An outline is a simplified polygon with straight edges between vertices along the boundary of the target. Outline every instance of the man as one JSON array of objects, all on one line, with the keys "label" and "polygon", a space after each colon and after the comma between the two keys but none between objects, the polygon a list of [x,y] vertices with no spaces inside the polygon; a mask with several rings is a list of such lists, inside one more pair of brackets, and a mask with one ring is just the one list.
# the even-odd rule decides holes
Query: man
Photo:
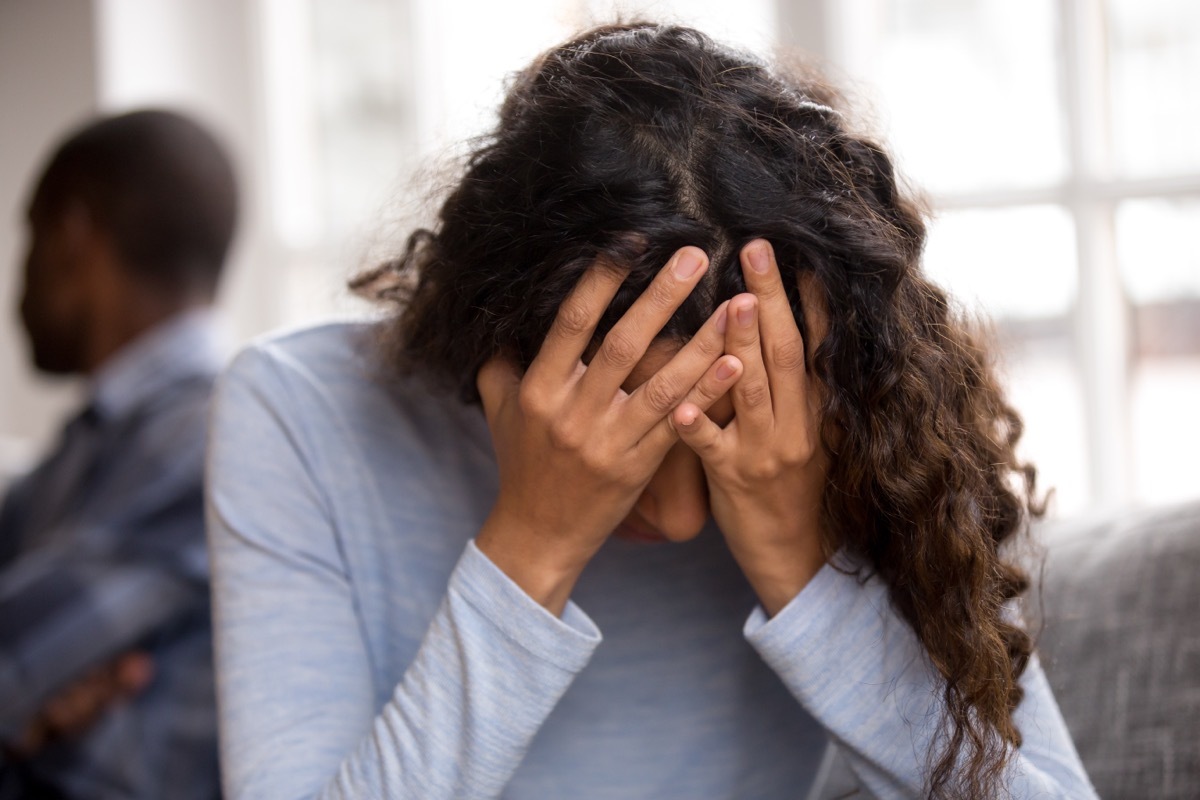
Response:
[{"label": "man", "polygon": [[235,225],[237,197],[233,168],[218,143],[191,120],[169,112],[143,111],[95,121],[66,138],[45,166],[28,205],[29,240],[20,313],[36,368],[50,374],[83,374],[90,382],[87,404],[66,427],[54,453],[9,491],[0,513],[0,797],[210,798],[218,795],[206,556],[203,535],[202,469],[207,401],[219,361],[210,309]]}]

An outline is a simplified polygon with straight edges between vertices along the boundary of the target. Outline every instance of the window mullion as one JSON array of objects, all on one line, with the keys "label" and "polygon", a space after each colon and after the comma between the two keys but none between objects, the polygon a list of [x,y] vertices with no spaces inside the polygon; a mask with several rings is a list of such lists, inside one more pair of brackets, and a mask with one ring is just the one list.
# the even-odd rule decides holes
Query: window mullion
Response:
[{"label": "window mullion", "polygon": [[1104,112],[1107,93],[1104,18],[1100,0],[1060,0],[1063,46],[1063,90],[1066,103],[1070,158],[1068,205],[1076,223],[1079,281],[1074,323],[1083,392],[1090,492],[1094,509],[1117,508],[1131,499],[1131,440],[1129,418],[1129,386],[1131,330],[1129,306],[1116,264],[1112,201],[1094,190],[1109,179],[1108,115]]}]

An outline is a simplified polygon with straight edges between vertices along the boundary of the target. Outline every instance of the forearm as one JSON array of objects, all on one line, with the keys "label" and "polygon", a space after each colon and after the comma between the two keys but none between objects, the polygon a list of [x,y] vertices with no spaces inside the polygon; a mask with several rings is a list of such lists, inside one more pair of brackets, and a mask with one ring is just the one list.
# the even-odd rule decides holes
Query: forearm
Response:
[{"label": "forearm", "polygon": [[204,602],[202,590],[180,579],[164,567],[156,565],[82,561],[67,557],[27,559],[13,563],[0,578],[0,676],[0,737],[9,742],[18,737],[51,693],[93,668],[102,665],[144,639],[168,621]]},{"label": "forearm", "polygon": [[[928,754],[938,749],[943,685],[908,625],[891,609],[883,583],[873,579],[864,583],[827,565],[792,603],[769,622],[760,610],[747,623],[746,636],[808,711],[831,733],[864,787],[878,797],[920,797],[924,787]],[[1015,754],[1005,781],[1013,797],[1043,797],[1084,798],[1094,796],[1036,661],[1030,664],[1023,682],[1028,693],[1016,717],[1026,741]]]},{"label": "forearm", "polygon": [[[223,758],[227,794],[233,798],[271,796],[342,798],[381,796],[404,798],[478,798],[498,796],[520,763],[531,740],[599,642],[599,633],[579,610],[568,604],[560,620],[532,601],[471,544],[451,577],[447,592],[411,664],[380,713],[362,716],[371,703],[370,677],[354,659],[337,655],[338,642],[316,635],[326,645],[320,653],[311,653],[313,638],[303,643],[290,634],[300,632],[284,619],[272,624],[275,638],[269,650],[256,643],[265,621],[226,607],[218,617]],[[291,613],[312,620],[310,610],[300,606]],[[319,724],[312,716],[311,708],[322,709]],[[297,707],[297,697],[307,697],[304,707]]]},{"label": "forearm", "polygon": [[528,596],[556,616],[561,616],[569,600],[571,593],[593,552],[583,552],[568,539],[551,532],[541,533],[526,528],[494,510],[484,524],[476,540],[477,548]]}]

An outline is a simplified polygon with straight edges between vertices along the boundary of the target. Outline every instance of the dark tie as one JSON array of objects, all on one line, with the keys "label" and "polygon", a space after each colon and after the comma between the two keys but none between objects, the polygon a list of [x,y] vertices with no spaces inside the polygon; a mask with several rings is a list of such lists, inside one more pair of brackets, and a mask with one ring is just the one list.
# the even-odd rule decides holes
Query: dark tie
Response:
[{"label": "dark tie", "polygon": [[24,549],[54,543],[59,524],[74,510],[87,483],[88,474],[95,460],[99,436],[99,416],[90,403],[65,426],[57,449],[39,466],[31,477],[32,482],[28,496],[28,512],[24,529]]}]

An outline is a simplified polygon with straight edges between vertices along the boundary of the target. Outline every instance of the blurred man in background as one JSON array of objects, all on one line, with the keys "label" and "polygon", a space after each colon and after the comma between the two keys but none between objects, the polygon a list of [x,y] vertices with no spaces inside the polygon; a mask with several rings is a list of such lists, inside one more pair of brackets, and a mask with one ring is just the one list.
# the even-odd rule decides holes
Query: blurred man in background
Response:
[{"label": "blurred man in background", "polygon": [[85,406],[65,427],[56,449],[5,496],[0,516],[0,798],[211,798],[219,795],[202,493],[202,469],[208,397],[220,360],[210,309],[235,226],[237,194],[233,168],[219,144],[192,120],[166,111],[143,111],[95,121],[70,135],[50,157],[28,201],[28,246],[20,311],[35,366],[44,373],[86,375],[89,390]]}]

